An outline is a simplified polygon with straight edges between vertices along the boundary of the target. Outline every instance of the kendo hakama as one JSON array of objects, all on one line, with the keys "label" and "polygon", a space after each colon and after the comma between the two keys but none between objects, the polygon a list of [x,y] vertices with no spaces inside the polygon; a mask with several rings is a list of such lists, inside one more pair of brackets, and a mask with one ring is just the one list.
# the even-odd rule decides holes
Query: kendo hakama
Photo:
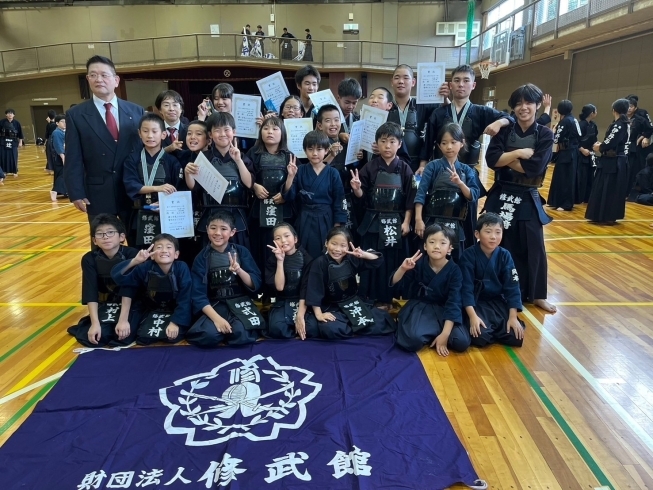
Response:
[{"label": "kendo hakama", "polygon": [[[351,182],[352,178],[351,171],[356,170],[360,171],[364,166],[366,162],[357,160],[353,163],[349,164],[345,164],[348,144],[329,138],[332,144],[337,142],[341,144],[342,149],[330,163],[329,165],[337,170],[340,176],[343,185],[344,193],[344,197],[342,207],[346,217],[344,225],[351,233],[354,243],[359,243],[360,239],[358,232],[358,228],[361,222],[365,212],[364,208],[354,204],[356,199],[351,188]],[[341,132],[345,132],[349,133],[350,127],[343,122],[341,126]],[[360,119],[352,113],[350,119],[355,122]]]},{"label": "kendo hakama", "polygon": [[98,344],[89,343],[88,332],[92,325],[91,319],[89,315],[82,317],[77,325],[67,328],[68,333],[72,335],[84,346],[94,348],[108,346],[112,347],[129,345],[135,340],[140,317],[138,309],[133,301],[129,314],[130,335],[123,340],[119,340],[115,330],[120,317],[122,296],[131,298],[136,302],[138,290],[132,288],[124,287],[119,287],[111,277],[111,268],[124,261],[129,261],[137,255],[137,249],[121,246],[116,254],[110,260],[100,248],[84,254],[81,262],[82,272],[82,304],[86,305],[93,302],[98,303],[98,314],[101,330],[101,336]]},{"label": "kendo hakama", "polygon": [[547,201],[548,205],[554,208],[561,208],[567,212],[573,209],[576,187],[576,183],[578,151],[578,144],[580,133],[580,129],[577,122],[572,115],[568,115],[561,120],[556,129],[554,137],[554,144],[558,144],[558,151],[553,173]]},{"label": "kendo hakama", "polygon": [[[174,261],[168,273],[164,273],[158,264],[151,260],[140,264],[123,274],[125,268],[130,262],[121,263],[112,269],[111,276],[116,283],[122,287],[137,288],[144,293],[141,305],[142,311],[141,319],[136,331],[136,342],[140,345],[148,345],[158,342],[176,343],[183,340],[186,331],[191,323],[191,275],[187,265],[180,261]],[[170,341],[166,334],[166,329],[171,322],[176,324],[179,328],[178,336]]]},{"label": "kendo hakama", "polygon": [[[487,165],[495,171],[495,183],[488,192],[484,210],[498,214],[504,219],[504,231],[501,246],[509,251],[515,263],[522,295],[522,301],[532,302],[537,299],[547,299],[547,260],[542,227],[553,220],[543,209],[545,202],[537,190],[542,186],[552,151],[553,133],[549,128],[534,123],[525,133],[518,124],[505,127],[491,140],[486,157]],[[519,160],[525,173],[519,172],[509,167],[494,168],[503,153],[524,148],[534,148],[534,153],[530,160]]]},{"label": "kendo hakama", "polygon": [[[213,348],[224,342],[230,345],[252,344],[259,338],[261,330],[265,328],[265,321],[249,296],[261,287],[261,273],[248,249],[242,246],[230,243],[224,252],[219,252],[209,245],[196,257],[192,270],[192,302],[194,314],[201,316],[187,332],[186,339],[190,344],[205,348]],[[225,334],[219,332],[214,323],[206,314],[202,313],[203,308],[209,305],[231,325],[232,332]],[[235,254],[242,269],[250,275],[254,287],[250,288],[243,283],[237,275],[230,270],[229,253]]]},{"label": "kendo hakama", "polygon": [[[361,205],[366,206],[366,212],[358,229],[361,240],[360,247],[364,250],[376,250],[382,252],[384,262],[377,267],[361,272],[359,293],[366,301],[392,304],[393,291],[387,287],[387,279],[397,268],[409,254],[409,242],[408,235],[403,237],[401,227],[407,210],[412,210],[417,185],[410,167],[407,163],[397,157],[389,165],[380,157],[376,157],[363,167],[359,174],[363,196]],[[400,293],[400,287],[396,291]]]},{"label": "kendo hakama", "polygon": [[18,151],[19,141],[24,139],[21,124],[16,120],[10,121],[5,118],[0,123],[0,166],[5,173],[18,175]]},{"label": "kendo hakama", "polygon": [[588,220],[599,223],[610,223],[625,217],[625,197],[622,191],[626,186],[628,171],[627,147],[629,131],[628,122],[624,115],[611,124],[606,131],[606,137],[600,146],[601,156],[597,158],[597,170],[585,216]]},{"label": "kendo hakama", "polygon": [[254,182],[264,187],[268,194],[268,199],[259,199],[255,195],[249,218],[250,229],[257,231],[250,234],[251,252],[257,264],[265,264],[271,253],[267,245],[272,245],[272,229],[280,222],[291,222],[293,214],[292,202],[288,200],[283,204],[278,205],[274,204],[273,197],[280,193],[284,199],[287,195],[284,190],[288,174],[287,167],[291,154],[283,150],[276,154],[271,154],[266,151],[257,154],[252,149],[248,154],[248,158],[253,162],[254,176]]},{"label": "kendo hakama", "polygon": [[423,205],[422,212],[422,218],[426,227],[436,223],[453,229],[456,233],[456,240],[453,244],[452,258],[458,263],[465,246],[466,237],[465,230],[471,228],[472,224],[469,202],[478,200],[480,193],[476,171],[468,165],[456,161],[455,168],[460,178],[469,189],[472,197],[471,201],[467,200],[458,187],[450,181],[449,162],[442,158],[428,163],[424,170],[414,201]]},{"label": "kendo hakama", "polygon": [[57,127],[46,142],[46,153],[48,156],[48,161],[49,163],[47,169],[53,171],[53,184],[52,191],[56,192],[57,196],[67,196],[67,192],[64,179],[64,163],[59,154],[65,154],[64,139],[66,134]]},{"label": "kendo hakama", "polygon": [[[372,306],[364,301],[357,295],[358,289],[356,274],[380,266],[383,259],[382,254],[375,260],[364,260],[348,255],[339,264],[327,254],[322,254],[312,261],[308,268],[305,297],[307,312],[305,320],[307,338],[320,338],[332,340],[349,338],[353,335],[376,335],[392,333],[396,330],[396,324],[388,312]],[[315,316],[312,306],[320,307],[323,313],[331,313],[336,319],[335,321],[319,322]]]},{"label": "kendo hakama", "polygon": [[[202,242],[205,246],[209,244],[207,229],[209,217],[218,210],[229,212],[234,216],[236,227],[236,232],[229,242],[250,248],[250,239],[247,224],[247,211],[250,206],[250,191],[243,183],[237,165],[228,152],[223,156],[216,148],[211,148],[205,153],[206,157],[218,171],[228,182],[227,188],[220,204],[196,182],[192,192],[199,194],[197,199],[200,204],[200,216],[197,222],[196,231],[202,238]],[[246,155],[242,159],[247,169],[252,175],[252,181],[254,180],[252,163]]]},{"label": "kendo hakama", "polygon": [[426,345],[430,345],[436,337],[442,333],[445,321],[451,320],[454,324],[447,343],[449,349],[456,352],[464,352],[470,345],[470,338],[469,329],[462,325],[461,301],[462,273],[458,265],[452,261],[448,261],[444,267],[436,274],[430,266],[427,254],[417,262],[415,268],[406,272],[402,278],[404,296],[410,298],[398,315],[397,344],[408,351],[416,352]]},{"label": "kendo hakama", "polygon": [[282,291],[277,291],[275,286],[275,276],[277,269],[277,261],[274,255],[269,256],[266,263],[265,276],[265,282],[271,291],[276,291],[271,295],[276,297],[276,301],[271,304],[268,316],[267,329],[264,333],[266,337],[281,339],[287,339],[296,337],[295,321],[300,299],[300,292],[304,276],[304,272],[312,259],[305,249],[298,247],[293,255],[286,255],[283,262],[284,278],[284,287]]},{"label": "kendo hakama", "polygon": [[594,178],[594,172],[592,155],[585,156],[580,152],[580,148],[586,149],[592,152],[592,148],[597,139],[598,129],[595,123],[591,121],[580,121],[579,125],[581,130],[581,137],[579,141],[578,161],[577,168],[576,181],[575,204],[587,203],[589,199]]},{"label": "kendo hakama", "polygon": [[305,248],[311,257],[316,257],[322,254],[328,232],[337,223],[346,224],[347,216],[343,209],[344,189],[338,172],[334,167],[326,166],[317,174],[311,164],[300,165],[287,198],[290,202],[298,196],[299,215],[296,221],[296,227],[299,237],[299,245]]},{"label": "kendo hakama", "polygon": [[141,248],[145,248],[151,244],[154,237],[161,233],[160,218],[159,212],[143,208],[158,202],[158,192],[141,195],[140,190],[145,186],[161,186],[165,184],[169,184],[178,189],[181,166],[176,158],[162,150],[155,156],[150,155],[144,148],[140,153],[132,155],[126,159],[124,164],[123,181],[127,194],[134,204],[130,220],[128,239],[129,243]]},{"label": "kendo hakama", "polygon": [[[487,328],[481,327],[481,334],[477,337],[470,336],[472,345],[480,347],[495,343],[516,347],[521,347],[523,343],[523,338],[518,340],[513,330],[507,332],[507,322],[509,318],[510,309],[515,308],[518,312],[522,311],[521,295],[519,284],[520,279],[510,254],[507,250],[501,247],[497,247],[489,259],[485,254],[478,243],[464,251],[460,265],[463,277],[462,288],[462,303],[463,309],[469,306],[473,306],[476,313],[483,321]],[[469,318],[465,313],[464,317],[465,327],[469,333]],[[519,320],[520,325],[525,328],[524,322]]]}]

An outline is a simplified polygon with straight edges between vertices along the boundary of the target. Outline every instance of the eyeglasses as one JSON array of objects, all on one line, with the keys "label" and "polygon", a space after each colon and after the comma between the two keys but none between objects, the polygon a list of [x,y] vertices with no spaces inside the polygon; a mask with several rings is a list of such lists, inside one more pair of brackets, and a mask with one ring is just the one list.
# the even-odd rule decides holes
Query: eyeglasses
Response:
[{"label": "eyeglasses", "polygon": [[94,235],[96,239],[108,238],[112,238],[118,233],[115,229],[110,231],[104,232],[96,232]]},{"label": "eyeglasses", "polygon": [[301,110],[300,106],[293,106],[287,105],[285,106],[284,107],[284,111],[293,112],[297,112],[301,111]]},{"label": "eyeglasses", "polygon": [[95,80],[100,79],[106,80],[112,78],[116,76],[115,74],[107,73],[98,73],[92,72],[94,73],[90,73],[86,76],[91,80]]}]

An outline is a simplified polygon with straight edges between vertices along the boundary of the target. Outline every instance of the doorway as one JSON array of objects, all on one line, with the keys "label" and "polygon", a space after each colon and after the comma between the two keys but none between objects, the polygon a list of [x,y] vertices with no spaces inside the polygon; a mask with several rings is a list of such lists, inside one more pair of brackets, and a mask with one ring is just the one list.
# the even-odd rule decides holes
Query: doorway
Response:
[{"label": "doorway", "polygon": [[64,112],[63,106],[59,105],[43,105],[39,106],[31,106],[31,109],[35,138],[44,138],[45,136],[47,123],[46,119],[48,114],[48,111],[53,110],[58,114],[63,114]]}]

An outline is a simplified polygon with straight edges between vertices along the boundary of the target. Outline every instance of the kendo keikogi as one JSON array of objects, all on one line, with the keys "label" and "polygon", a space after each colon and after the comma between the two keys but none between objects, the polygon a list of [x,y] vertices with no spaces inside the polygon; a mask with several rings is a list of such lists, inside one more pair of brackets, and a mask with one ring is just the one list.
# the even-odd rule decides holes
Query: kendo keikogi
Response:
[{"label": "kendo keikogi", "polygon": [[[265,321],[249,296],[261,287],[261,274],[249,251],[243,246],[229,243],[223,253],[209,245],[204,248],[193,264],[192,273],[193,277],[192,294],[193,311],[197,315],[201,315],[186,334],[187,341],[191,344],[207,348],[216,347],[223,342],[233,345],[249,344],[255,342],[260,335],[261,330],[265,328]],[[202,311],[208,306],[229,323],[232,331],[226,334],[218,331],[214,322]],[[236,254],[236,259],[243,270],[249,274],[254,288],[249,288],[230,268],[229,254]]]},{"label": "kendo keikogi", "polygon": [[422,204],[421,218],[426,227],[435,223],[451,228],[456,231],[456,240],[453,244],[452,256],[457,263],[465,247],[465,229],[471,227],[471,219],[469,202],[477,202],[480,194],[476,174],[473,168],[458,161],[455,162],[455,170],[464,184],[468,187],[471,194],[471,200],[467,199],[457,185],[451,182],[450,164],[444,157],[429,163],[424,170],[415,198],[415,204]]},{"label": "kendo keikogi", "polygon": [[86,253],[82,259],[82,304],[94,303],[98,304],[97,314],[101,330],[101,337],[97,344],[90,343],[87,335],[92,325],[90,314],[81,318],[78,324],[67,329],[68,333],[74,336],[84,346],[93,348],[107,346],[125,346],[131,344],[135,339],[140,318],[138,309],[133,304],[129,312],[128,321],[130,325],[130,335],[121,341],[115,331],[122,312],[122,297],[131,298],[133,302],[137,297],[137,290],[132,288],[118,286],[111,276],[111,271],[113,267],[122,262],[134,258],[138,252],[135,248],[121,246],[112,258],[108,258],[102,250],[98,249]]},{"label": "kendo keikogi", "polygon": [[397,157],[388,165],[383,158],[377,157],[364,166],[359,173],[363,201],[366,211],[358,230],[361,240],[361,248],[365,250],[378,250],[383,254],[384,262],[376,268],[367,270],[361,274],[360,293],[365,299],[391,305],[393,293],[386,287],[387,279],[397,268],[409,253],[408,235],[402,236],[402,225],[406,220],[410,222],[417,185],[412,171],[407,163]]},{"label": "kendo keikogi", "polygon": [[126,192],[133,202],[133,210],[131,218],[129,241],[140,247],[151,243],[152,239],[161,232],[160,219],[160,214],[156,211],[145,209],[145,206],[150,206],[158,202],[158,192],[143,194],[139,191],[144,187],[158,187],[168,183],[179,190],[181,167],[179,161],[172,155],[162,150],[153,156],[143,148],[139,155],[130,157],[125,162],[124,167],[123,180]]},{"label": "kendo keikogi", "polygon": [[[207,228],[209,216],[219,209],[229,212],[234,216],[237,233],[231,238],[232,242],[249,248],[250,244],[247,222],[247,211],[250,205],[250,191],[242,181],[237,163],[233,160],[228,152],[224,156],[216,149],[212,148],[203,153],[218,172],[227,180],[228,184],[221,203],[217,201],[197,183],[192,191],[201,193],[200,201],[202,211],[197,226],[197,230],[204,239],[204,243],[208,245]],[[248,171],[253,174],[252,162],[246,155],[242,159]]]},{"label": "kendo keikogi", "polygon": [[[374,260],[364,260],[348,255],[339,263],[326,253],[313,260],[309,266],[306,280],[305,299],[308,312],[305,321],[307,338],[343,339],[350,337],[354,334],[363,335],[375,335],[391,333],[396,330],[396,324],[387,311],[376,308],[365,302],[358,296],[358,287],[356,275],[366,270],[378,267],[383,260],[383,255]],[[312,308],[314,306],[320,307],[323,314],[329,311],[337,320],[322,322],[317,320]]]},{"label": "kendo keikogi", "polygon": [[24,139],[21,123],[15,119],[10,120],[6,118],[0,121],[0,166],[5,173],[18,175],[18,148]]},{"label": "kendo keikogi", "polygon": [[[484,210],[498,214],[503,218],[505,228],[501,245],[511,253],[518,273],[523,302],[533,302],[537,300],[547,300],[547,261],[542,226],[551,222],[552,218],[545,213],[543,206],[545,202],[537,190],[543,185],[547,167],[552,155],[553,133],[549,128],[533,123],[525,132],[518,123],[502,128],[498,135],[492,138],[486,154],[487,165],[495,171],[495,183],[488,192]],[[535,150],[530,159],[518,159],[518,165],[511,161],[510,166],[495,167],[499,160],[504,153],[527,148]]]},{"label": "kendo keikogi", "polygon": [[277,258],[273,255],[269,256],[266,263],[265,279],[268,287],[276,292],[271,295],[276,297],[276,301],[272,303],[269,311],[268,328],[264,335],[273,338],[285,339],[296,337],[295,322],[301,296],[300,291],[303,281],[305,268],[312,260],[308,253],[303,247],[298,247],[293,255],[285,255],[283,263],[284,279],[284,287],[282,291],[277,291],[275,287],[275,276],[277,268]]},{"label": "kendo keikogi", "polygon": [[[188,267],[184,262],[178,261],[173,262],[168,273],[164,273],[160,266],[151,259],[122,274],[131,261],[125,262],[112,270],[112,277],[116,283],[124,287],[137,288],[143,292],[141,305],[142,311],[140,323],[137,328],[136,337],[136,342],[141,345],[149,345],[159,341],[175,343],[181,341],[191,322],[191,276]],[[166,329],[171,322],[180,327],[177,337],[173,339],[168,339]]]},{"label": "kendo keikogi", "polygon": [[430,118],[435,110],[441,106],[441,104],[417,104],[416,100],[411,97],[406,107],[402,111],[394,101],[387,117],[387,122],[393,122],[401,126],[403,133],[403,142],[398,152],[400,158],[405,159],[404,154],[408,154],[409,164],[413,173],[419,168],[421,158],[423,154],[425,141],[424,136]]},{"label": "kendo keikogi", "polygon": [[[486,106],[473,104],[468,100],[460,112],[456,112],[456,107],[454,103],[442,106],[433,111],[426,128],[425,141],[420,165],[443,156],[436,142],[439,131],[446,125],[453,122],[461,126],[465,137],[466,148],[462,149],[458,156],[459,161],[472,167],[478,166],[481,148],[480,139],[488,126],[501,119],[505,119],[514,124],[514,119],[508,114]],[[471,246],[474,242],[474,233],[478,212],[477,201],[469,201],[469,218],[464,226],[464,235],[468,241],[467,246]],[[486,194],[486,190],[482,184],[478,175],[478,171],[474,168],[474,172],[477,186],[480,190],[480,198]]]}]

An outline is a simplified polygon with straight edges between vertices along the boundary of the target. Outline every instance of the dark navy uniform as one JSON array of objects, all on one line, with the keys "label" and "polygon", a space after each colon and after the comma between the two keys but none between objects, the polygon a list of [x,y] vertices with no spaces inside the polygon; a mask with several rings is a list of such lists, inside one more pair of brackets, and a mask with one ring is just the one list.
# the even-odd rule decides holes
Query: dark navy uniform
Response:
[{"label": "dark navy uniform", "polygon": [[[553,132],[548,128],[535,123],[525,131],[517,124],[506,126],[491,140],[486,156],[488,167],[495,170],[495,183],[489,191],[485,204],[485,210],[499,214],[503,219],[505,228],[501,245],[509,251],[514,260],[519,277],[522,294],[522,301],[532,302],[536,299],[547,299],[547,261],[542,226],[551,222],[552,218],[545,213],[543,206],[545,202],[537,190],[543,183],[547,168],[552,156]],[[534,155],[528,160],[520,160],[524,173],[519,172],[506,166],[494,169],[503,153],[525,148],[534,148]]]},{"label": "dark navy uniform", "polygon": [[364,166],[359,175],[363,194],[362,198],[366,211],[358,232],[361,237],[361,248],[365,250],[371,249],[380,251],[384,259],[382,264],[374,268],[361,272],[360,295],[371,302],[392,303],[393,291],[386,287],[387,279],[409,254],[408,236],[402,236],[401,226],[405,218],[406,211],[412,210],[417,185],[410,167],[407,163],[397,157],[388,165],[383,158],[377,157]]},{"label": "dark navy uniform", "polygon": [[[194,314],[201,316],[188,331],[186,338],[189,343],[206,348],[216,347],[223,342],[233,345],[249,344],[255,342],[265,325],[258,311],[248,297],[261,287],[261,273],[248,250],[242,246],[230,243],[224,252],[219,252],[209,245],[196,257],[192,270],[192,302]],[[230,324],[233,332],[226,334],[220,333],[211,319],[202,313],[202,309],[209,305]],[[237,260],[243,270],[250,275],[254,287],[250,288],[244,284],[236,274],[230,271],[229,253],[237,255]]]},{"label": "dark navy uniform", "polygon": [[[327,254],[322,254],[310,263],[307,275],[305,298],[307,309],[305,324],[307,338],[343,339],[350,337],[354,334],[363,335],[372,335],[392,333],[396,330],[396,324],[387,311],[372,307],[357,296],[358,290],[356,275],[368,269],[378,268],[382,263],[383,255],[374,260],[364,260],[348,255],[339,264]],[[331,313],[336,319],[335,321],[319,322],[315,316],[311,306],[320,306],[322,313]],[[345,308],[352,304],[357,310]]]},{"label": "dark navy uniform", "polygon": [[5,173],[18,174],[18,149],[19,141],[24,139],[21,123],[15,119],[10,122],[6,118],[0,121],[0,167]]},{"label": "dark navy uniform", "polygon": [[579,124],[581,132],[581,136],[579,140],[579,149],[576,180],[575,204],[579,204],[588,202],[594,178],[594,172],[592,155],[585,156],[580,152],[580,148],[586,149],[592,152],[594,143],[597,141],[598,131],[596,124],[592,121],[581,120]]},{"label": "dark navy uniform", "polygon": [[[438,104],[417,104],[416,99],[412,98],[402,112],[394,101],[389,112],[387,122],[393,122],[400,125],[403,131],[403,143],[398,153],[399,158],[405,159],[410,166],[414,173],[419,167],[420,160],[429,160],[429,158],[422,158],[425,154],[425,147],[424,134],[429,123],[429,119],[434,111],[442,105]],[[405,151],[406,158],[401,154]]]},{"label": "dark navy uniform", "polygon": [[121,262],[130,260],[136,256],[138,252],[135,248],[121,246],[116,254],[110,260],[100,248],[83,255],[81,263],[82,273],[82,304],[98,303],[98,317],[100,321],[101,335],[98,344],[91,344],[88,339],[88,332],[91,326],[91,319],[89,315],[82,317],[77,325],[68,328],[68,333],[74,336],[83,345],[88,347],[119,346],[129,345],[134,341],[139,321],[139,313],[133,302],[128,319],[131,329],[130,336],[120,341],[114,331],[120,317],[122,296],[136,299],[137,293],[136,289],[125,287],[119,287],[111,277],[111,269]]},{"label": "dark navy uniform", "polygon": [[418,351],[425,345],[430,345],[436,337],[442,333],[445,321],[452,321],[454,325],[447,343],[448,348],[457,352],[464,352],[470,344],[469,328],[463,328],[461,307],[462,303],[461,290],[463,278],[462,273],[458,265],[452,261],[448,261],[444,267],[436,274],[430,266],[428,255],[426,254],[417,263],[414,269],[407,271],[402,278],[404,296],[410,299],[401,310],[398,317],[397,344],[408,351]]},{"label": "dark navy uniform", "polygon": [[[520,296],[519,277],[511,256],[507,250],[501,247],[497,247],[489,259],[485,254],[478,243],[464,251],[460,265],[463,274],[462,291],[462,303],[463,309],[472,306],[487,328],[481,327],[481,333],[479,337],[471,337],[472,345],[482,347],[493,343],[497,343],[517,347],[522,345],[524,339],[517,339],[513,329],[508,333],[506,325],[509,317],[510,309],[514,308],[519,312],[523,311]],[[465,314],[465,326],[469,332],[469,317]],[[524,323],[519,319],[520,324],[525,328]]]},{"label": "dark navy uniform", "polygon": [[574,203],[574,196],[576,189],[576,181],[579,140],[581,132],[578,122],[572,115],[567,115],[557,125],[554,137],[554,144],[558,144],[558,152],[555,160],[555,164],[547,201],[548,205],[554,208],[562,208],[567,211],[572,210]]},{"label": "dark navy uniform", "polygon": [[273,338],[294,338],[296,334],[295,329],[295,321],[300,299],[300,290],[306,268],[312,259],[305,249],[299,247],[294,254],[285,256],[283,263],[284,279],[284,288],[280,291],[276,290],[275,283],[275,277],[277,269],[277,261],[274,255],[269,256],[266,263],[265,276],[266,285],[275,292],[276,301],[272,303],[269,311],[268,328],[264,335]]},{"label": "dark navy uniform", "polygon": [[[465,246],[465,229],[471,227],[471,216],[468,203],[472,201],[478,201],[480,194],[475,171],[469,166],[456,161],[455,168],[460,178],[470,190],[472,198],[469,202],[457,186],[450,181],[449,162],[442,158],[428,163],[424,170],[414,201],[423,205],[422,214],[422,219],[427,227],[432,224],[437,223],[455,230],[457,238],[456,242],[452,244],[454,248],[452,256],[457,263]],[[467,226],[463,225],[467,222]]]},{"label": "dark navy uniform", "polygon": [[[130,262],[121,263],[112,269],[111,276],[118,285],[131,288],[138,288],[142,293],[142,315],[136,334],[136,342],[141,345],[147,345],[160,341],[174,343],[181,341],[191,322],[191,279],[190,272],[186,264],[180,261],[174,261],[168,273],[164,273],[160,267],[152,259],[140,264],[123,274],[125,268]],[[171,322],[176,324],[179,328],[179,332],[176,338],[169,340],[166,334],[166,329]]]},{"label": "dark navy uniform", "polygon": [[629,122],[626,116],[621,116],[608,127],[605,138],[600,146],[600,156],[596,157],[597,171],[585,215],[586,219],[599,223],[616,221],[625,217],[625,198],[623,191],[626,187],[628,172],[629,133],[630,129]]}]

